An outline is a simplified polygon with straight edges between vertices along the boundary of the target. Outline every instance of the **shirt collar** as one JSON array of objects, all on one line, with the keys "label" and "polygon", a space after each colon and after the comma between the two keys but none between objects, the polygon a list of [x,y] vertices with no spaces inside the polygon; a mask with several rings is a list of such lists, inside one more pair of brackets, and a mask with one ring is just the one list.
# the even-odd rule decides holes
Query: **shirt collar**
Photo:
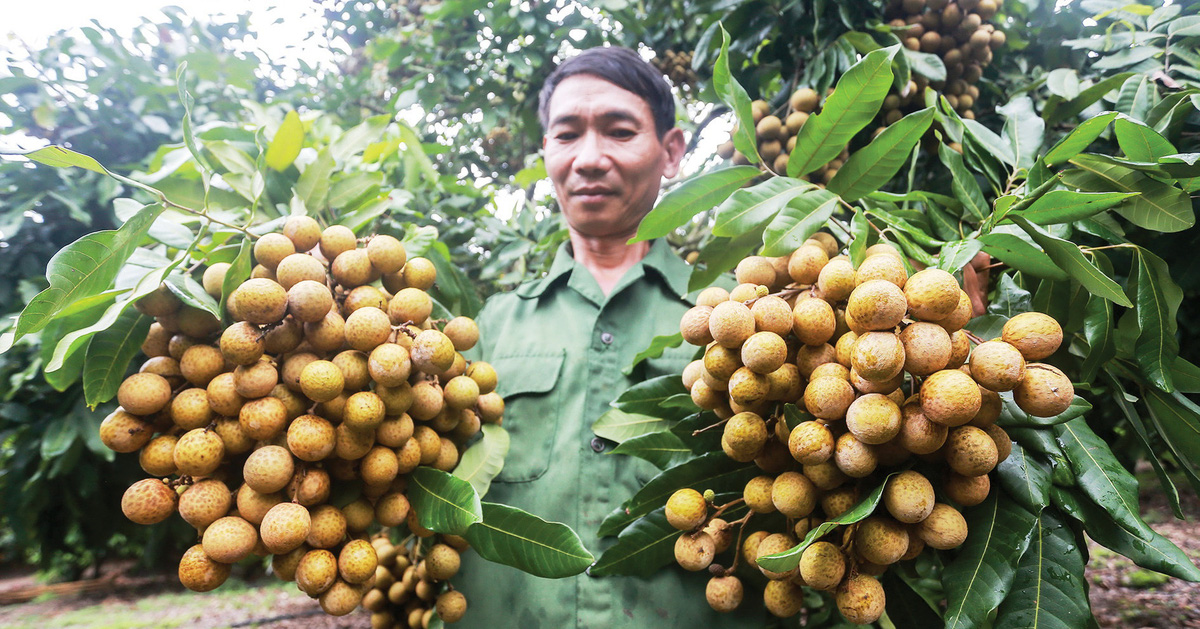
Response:
[{"label": "shirt collar", "polygon": [[[691,267],[674,253],[664,238],[652,240],[650,250],[640,262],[645,269],[651,270],[659,276],[673,292],[681,298],[686,299]],[[516,294],[523,298],[538,298],[558,280],[568,275],[574,269],[575,264],[570,247],[570,241],[565,241],[557,250],[550,269],[543,278],[524,284],[516,290]]]}]

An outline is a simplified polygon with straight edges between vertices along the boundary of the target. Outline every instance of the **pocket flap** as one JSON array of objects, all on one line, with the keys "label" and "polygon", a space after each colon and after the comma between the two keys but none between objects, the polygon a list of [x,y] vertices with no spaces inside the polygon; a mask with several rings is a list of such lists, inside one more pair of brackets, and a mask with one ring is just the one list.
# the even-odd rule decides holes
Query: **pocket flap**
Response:
[{"label": "pocket flap", "polygon": [[555,387],[565,358],[563,350],[552,354],[526,355],[516,356],[512,355],[494,358],[491,362],[497,373],[498,380],[497,390],[501,396],[506,398],[513,395],[547,393]]}]

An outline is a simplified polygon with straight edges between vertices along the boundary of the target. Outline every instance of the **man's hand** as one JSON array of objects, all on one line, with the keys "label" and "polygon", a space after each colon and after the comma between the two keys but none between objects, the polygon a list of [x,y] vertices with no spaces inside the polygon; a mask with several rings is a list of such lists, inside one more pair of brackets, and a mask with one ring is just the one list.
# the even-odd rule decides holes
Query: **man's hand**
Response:
[{"label": "man's hand", "polygon": [[980,316],[986,313],[988,302],[987,296],[990,274],[991,257],[987,253],[979,252],[963,269],[963,288],[971,300],[972,308],[972,316]]}]

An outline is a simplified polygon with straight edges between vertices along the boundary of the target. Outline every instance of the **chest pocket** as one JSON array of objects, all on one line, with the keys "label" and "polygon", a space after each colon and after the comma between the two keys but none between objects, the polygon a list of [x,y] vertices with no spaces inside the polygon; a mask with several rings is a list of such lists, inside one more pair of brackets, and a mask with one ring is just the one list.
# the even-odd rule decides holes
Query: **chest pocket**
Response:
[{"label": "chest pocket", "polygon": [[503,467],[494,481],[504,483],[517,483],[535,480],[543,475],[548,467],[560,422],[559,409],[560,389],[558,385],[564,360],[563,352],[552,354],[494,357],[491,363],[496,370],[498,378],[498,391],[505,400],[503,426],[510,435],[510,448]]}]

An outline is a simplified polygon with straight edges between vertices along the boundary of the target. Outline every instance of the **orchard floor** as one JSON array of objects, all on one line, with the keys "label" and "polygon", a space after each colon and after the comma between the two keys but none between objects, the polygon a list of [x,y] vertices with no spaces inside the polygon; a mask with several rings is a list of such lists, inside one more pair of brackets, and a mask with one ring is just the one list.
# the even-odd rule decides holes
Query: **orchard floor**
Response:
[{"label": "orchard floor", "polygon": [[[214,592],[198,594],[181,590],[171,574],[156,577],[135,577],[132,585],[86,594],[41,597],[26,603],[0,606],[0,626],[9,629],[85,628],[90,629],[162,629],[180,627],[199,629],[252,627],[276,629],[364,629],[370,627],[369,615],[361,609],[347,617],[335,618],[322,614],[317,603],[298,591],[294,585],[269,578],[249,582],[233,579]],[[1093,610],[1103,629],[1200,629],[1200,585],[1173,579],[1137,567],[1124,558],[1091,543],[1091,559],[1087,571]],[[1185,495],[1183,509],[1192,521],[1174,519],[1154,479],[1142,484],[1152,490],[1141,496],[1145,518],[1154,528],[1184,549],[1199,564],[1200,560],[1200,501],[1190,492]],[[28,573],[0,574],[0,594],[35,584]]]}]

